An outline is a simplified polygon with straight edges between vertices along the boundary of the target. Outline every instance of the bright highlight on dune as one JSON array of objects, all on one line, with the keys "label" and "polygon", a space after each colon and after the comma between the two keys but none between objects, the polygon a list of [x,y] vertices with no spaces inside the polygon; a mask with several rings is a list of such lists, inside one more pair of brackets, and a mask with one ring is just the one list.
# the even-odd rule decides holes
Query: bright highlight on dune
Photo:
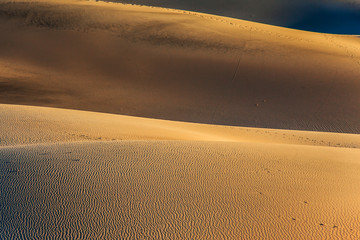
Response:
[{"label": "bright highlight on dune", "polygon": [[253,238],[281,239],[288,238],[301,239],[342,238],[355,239],[360,237],[358,216],[360,191],[360,136],[348,134],[303,132],[284,130],[241,128],[184,123],[69,110],[5,105],[1,105],[2,138],[0,151],[1,167],[1,202],[2,208],[1,235],[6,238],[58,238],[159,239],[242,239]]},{"label": "bright highlight on dune", "polygon": [[201,13],[179,10],[101,2],[36,0],[32,1],[0,1],[0,239],[360,239],[360,96],[360,39],[356,36],[335,35],[301,31]]}]

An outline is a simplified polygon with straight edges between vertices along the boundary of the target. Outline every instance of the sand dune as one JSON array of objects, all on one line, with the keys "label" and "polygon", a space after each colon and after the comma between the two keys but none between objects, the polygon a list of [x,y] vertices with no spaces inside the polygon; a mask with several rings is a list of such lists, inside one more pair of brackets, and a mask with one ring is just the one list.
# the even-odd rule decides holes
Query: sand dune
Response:
[{"label": "sand dune", "polygon": [[185,11],[110,3],[81,1],[36,0],[32,1],[0,1],[0,239],[359,239],[360,155],[360,37],[333,35],[299,31],[217,16]]},{"label": "sand dune", "polygon": [[143,118],[110,114],[40,107],[5,105],[0,105],[0,120],[1,124],[0,135],[1,137],[0,146],[10,146],[34,144],[62,142],[92,141],[141,140],[169,140],[194,141],[239,142],[270,143],[276,144],[297,145],[304,145],[322,147],[332,147],[360,149],[360,137],[356,134],[344,134],[317,132],[252,128],[199,124]]},{"label": "sand dune", "polygon": [[53,238],[82,239],[264,239],[359,239],[359,200],[360,194],[359,163],[360,151],[349,149],[245,143],[142,141],[122,141],[118,142],[81,143],[8,147],[0,148],[1,170],[1,194],[2,217],[0,235],[6,239]]},{"label": "sand dune", "polygon": [[354,36],[329,35],[298,31],[216,16],[183,11],[108,3],[40,1],[35,1],[30,4],[26,2],[1,2],[0,7],[0,33],[0,103],[7,103],[69,108],[164,119],[254,127],[259,127],[356,133],[360,133],[360,99],[358,95],[360,88],[360,39]]},{"label": "sand dune", "polygon": [[[69,110],[23,106],[0,105],[1,113],[0,181],[2,217],[0,235],[4,239],[51,238],[92,239],[255,239],[358,239],[360,235],[358,217],[359,212],[360,182],[359,174],[360,144],[360,135],[243,128],[196,124]],[[331,141],[330,146],[325,146],[322,141]]]}]

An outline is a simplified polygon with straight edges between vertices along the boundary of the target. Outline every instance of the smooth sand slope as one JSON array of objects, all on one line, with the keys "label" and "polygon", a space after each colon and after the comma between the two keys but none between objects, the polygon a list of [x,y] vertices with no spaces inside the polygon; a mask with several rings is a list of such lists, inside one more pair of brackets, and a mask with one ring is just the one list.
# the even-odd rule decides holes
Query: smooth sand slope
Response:
[{"label": "smooth sand slope", "polygon": [[359,239],[360,235],[358,218],[360,211],[358,200],[360,196],[360,135],[231,127],[185,123],[80,111],[24,106],[0,105],[0,134],[1,138],[0,157],[0,203],[1,209],[0,238],[7,239],[51,238],[86,239],[290,239]]},{"label": "smooth sand slope", "polygon": [[32,105],[51,106],[174,120],[243,126],[356,133],[360,133],[360,38],[352,36],[329,35],[298,31],[227,18],[182,11],[108,3],[77,1],[48,1],[0,2],[0,102]]}]

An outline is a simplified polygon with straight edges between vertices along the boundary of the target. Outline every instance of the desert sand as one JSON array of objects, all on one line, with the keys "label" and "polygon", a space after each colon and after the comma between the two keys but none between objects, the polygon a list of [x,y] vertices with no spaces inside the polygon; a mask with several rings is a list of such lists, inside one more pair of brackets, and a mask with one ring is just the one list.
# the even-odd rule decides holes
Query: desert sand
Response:
[{"label": "desert sand", "polygon": [[76,109],[136,116],[214,124],[273,128],[354,133],[360,133],[360,99],[358,95],[360,88],[360,38],[353,36],[331,35],[299,31],[228,18],[183,11],[108,3],[78,1],[74,2],[36,1],[30,4],[25,2],[0,3],[0,53],[0,102]]},{"label": "desert sand", "polygon": [[179,10],[100,2],[35,0],[31,1],[0,1],[0,239],[360,239],[360,187],[360,37],[335,35],[300,31],[223,17]]},{"label": "desert sand", "polygon": [[99,113],[26,106],[0,105],[1,115],[0,177],[2,216],[0,236],[6,239],[32,238],[133,239],[358,239],[360,235],[358,218],[360,210],[358,202],[360,195],[360,136],[353,134],[327,133],[284,130],[245,128],[176,122]]}]

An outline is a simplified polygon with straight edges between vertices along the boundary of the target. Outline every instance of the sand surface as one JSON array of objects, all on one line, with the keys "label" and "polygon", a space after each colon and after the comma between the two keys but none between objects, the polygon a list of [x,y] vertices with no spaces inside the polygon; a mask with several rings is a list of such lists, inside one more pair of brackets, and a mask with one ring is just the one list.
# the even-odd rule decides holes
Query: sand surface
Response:
[{"label": "sand surface", "polygon": [[0,105],[0,134],[1,138],[0,157],[0,202],[1,208],[0,237],[7,239],[48,238],[97,239],[305,239],[358,239],[360,235],[358,218],[360,211],[358,200],[360,196],[360,136],[353,134],[329,133],[232,127],[186,123],[71,110],[26,106]]},{"label": "sand surface", "polygon": [[0,1],[0,239],[360,239],[360,96],[360,38],[353,36],[330,35],[299,31],[228,18],[177,10],[87,1],[6,1]]},{"label": "sand surface", "polygon": [[344,134],[320,132],[267,129],[200,124],[143,118],[119,115],[92,112],[41,107],[8,105],[0,104],[0,146],[11,146],[61,142],[94,141],[137,140],[174,140],[197,141],[236,142],[242,142],[271,143],[293,145],[303,145],[325,147],[334,147],[356,149],[360,149],[360,138],[358,134]]},{"label": "sand surface", "polygon": [[35,1],[31,3],[1,1],[0,9],[0,103],[7,103],[59,107],[164,119],[228,125],[337,132],[360,133],[360,80],[360,38],[353,36],[330,35],[299,31],[216,16],[176,10],[97,2],[75,1]]}]

